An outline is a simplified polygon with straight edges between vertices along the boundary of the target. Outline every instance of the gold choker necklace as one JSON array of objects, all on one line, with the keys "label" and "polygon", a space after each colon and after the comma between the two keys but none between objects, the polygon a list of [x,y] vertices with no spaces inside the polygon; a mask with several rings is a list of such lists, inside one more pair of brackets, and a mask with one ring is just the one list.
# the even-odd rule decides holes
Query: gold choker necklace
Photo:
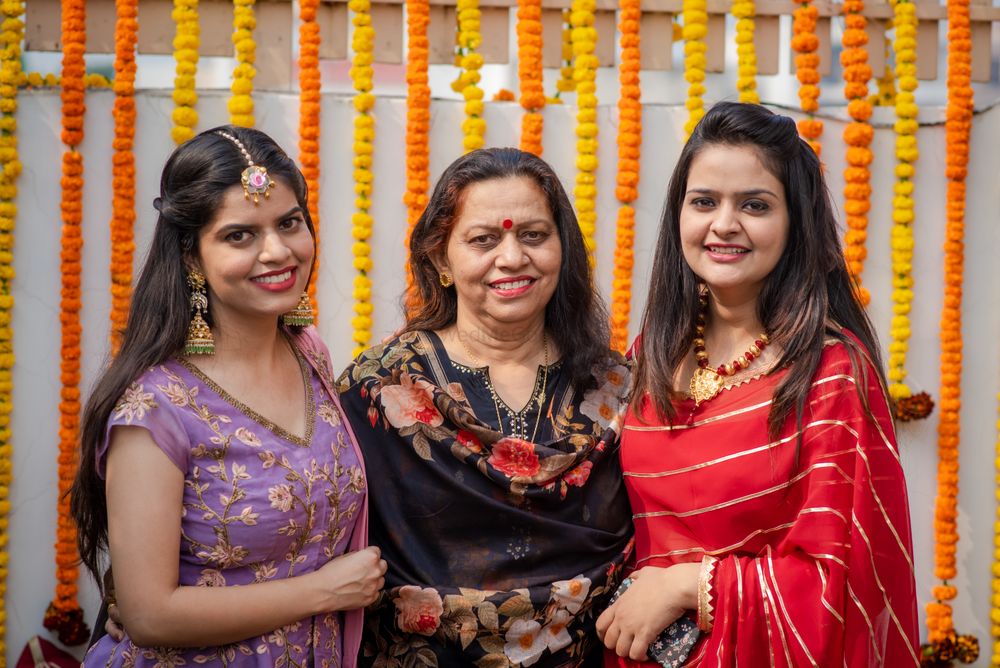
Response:
[{"label": "gold choker necklace", "polygon": [[700,301],[701,307],[698,317],[696,328],[696,335],[693,342],[693,350],[699,367],[692,376],[689,387],[689,394],[698,404],[711,399],[718,395],[725,385],[724,378],[746,368],[758,357],[769,342],[767,334],[762,332],[743,355],[739,356],[730,363],[721,365],[715,369],[710,368],[708,355],[705,346],[705,312],[707,308],[707,296],[701,296]]}]

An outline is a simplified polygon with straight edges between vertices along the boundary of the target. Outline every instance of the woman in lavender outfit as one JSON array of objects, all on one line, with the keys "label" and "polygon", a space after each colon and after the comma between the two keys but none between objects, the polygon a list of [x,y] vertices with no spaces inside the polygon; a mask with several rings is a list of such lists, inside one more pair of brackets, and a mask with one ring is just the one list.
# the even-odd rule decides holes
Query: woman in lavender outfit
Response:
[{"label": "woman in lavender outfit", "polygon": [[82,463],[71,498],[82,560],[96,577],[108,552],[114,567],[114,585],[104,593],[129,633],[120,639],[105,635],[87,654],[84,666],[354,666],[360,640],[362,608],[376,599],[386,567],[377,548],[367,546],[367,494],[363,462],[332,385],[327,351],[309,324],[312,315],[304,292],[314,263],[315,241],[303,176],[284,152],[260,131],[229,126],[207,131],[177,149],[164,167],[153,246],[137,284],[120,351],[97,383],[84,413],[82,440]]}]

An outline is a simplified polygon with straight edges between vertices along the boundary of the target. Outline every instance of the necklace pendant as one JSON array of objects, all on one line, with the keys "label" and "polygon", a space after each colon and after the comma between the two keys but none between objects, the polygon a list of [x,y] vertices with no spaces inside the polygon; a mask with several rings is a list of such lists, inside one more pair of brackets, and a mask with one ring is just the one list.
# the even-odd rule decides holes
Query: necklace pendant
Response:
[{"label": "necklace pendant", "polygon": [[689,389],[689,393],[697,404],[707,401],[717,396],[724,386],[724,381],[722,376],[715,371],[707,368],[698,368],[694,373],[691,379]]}]

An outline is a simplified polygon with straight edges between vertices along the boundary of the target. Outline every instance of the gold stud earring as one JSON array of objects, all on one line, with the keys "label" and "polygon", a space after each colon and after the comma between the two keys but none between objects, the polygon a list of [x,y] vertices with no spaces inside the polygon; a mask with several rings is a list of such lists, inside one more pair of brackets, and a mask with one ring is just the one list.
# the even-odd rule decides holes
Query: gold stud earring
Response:
[{"label": "gold stud earring", "polygon": [[213,334],[202,314],[208,311],[208,301],[206,289],[206,280],[204,274],[195,268],[188,273],[187,282],[191,289],[190,304],[192,313],[184,348],[185,354],[190,355],[200,354],[205,355],[213,355],[215,351]]},{"label": "gold stud earring", "polygon": [[298,303],[294,309],[282,315],[282,321],[286,326],[303,327],[307,327],[314,324],[314,317],[311,303],[307,292],[303,292]]},{"label": "gold stud earring", "polygon": [[442,287],[447,288],[453,285],[454,282],[452,277],[449,273],[445,272],[441,272],[439,275],[439,282]]}]

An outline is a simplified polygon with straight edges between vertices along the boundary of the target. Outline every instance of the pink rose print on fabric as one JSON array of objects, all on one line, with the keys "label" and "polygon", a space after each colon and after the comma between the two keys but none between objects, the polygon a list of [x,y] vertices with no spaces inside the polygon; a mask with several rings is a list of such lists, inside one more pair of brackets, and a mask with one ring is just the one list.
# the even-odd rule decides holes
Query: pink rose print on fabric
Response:
[{"label": "pink rose print on fabric", "polygon": [[579,487],[583,487],[589,478],[593,464],[590,460],[583,462],[564,476],[564,481],[569,485]]},{"label": "pink rose print on fabric", "polygon": [[433,403],[433,386],[425,380],[414,380],[410,375],[403,373],[399,385],[390,385],[383,388],[381,392],[381,398],[386,417],[391,424],[398,429],[421,423],[434,427],[441,425],[443,421],[443,417]]},{"label": "pink rose print on fabric", "polygon": [[401,631],[405,633],[415,633],[427,636],[433,635],[440,625],[440,618],[443,612],[443,605],[440,596],[434,588],[421,588],[417,586],[408,585],[400,588],[398,598],[393,600],[397,610],[397,622]]},{"label": "pink rose print on fabric", "polygon": [[492,452],[487,461],[496,469],[511,477],[519,476],[530,477],[538,473],[540,469],[539,459],[536,453],[534,444],[528,441],[511,437],[506,437],[494,444]]},{"label": "pink rose print on fabric", "polygon": [[471,432],[464,430],[459,430],[456,435],[456,439],[462,446],[475,453],[480,453],[482,449],[481,443],[477,437]]}]

